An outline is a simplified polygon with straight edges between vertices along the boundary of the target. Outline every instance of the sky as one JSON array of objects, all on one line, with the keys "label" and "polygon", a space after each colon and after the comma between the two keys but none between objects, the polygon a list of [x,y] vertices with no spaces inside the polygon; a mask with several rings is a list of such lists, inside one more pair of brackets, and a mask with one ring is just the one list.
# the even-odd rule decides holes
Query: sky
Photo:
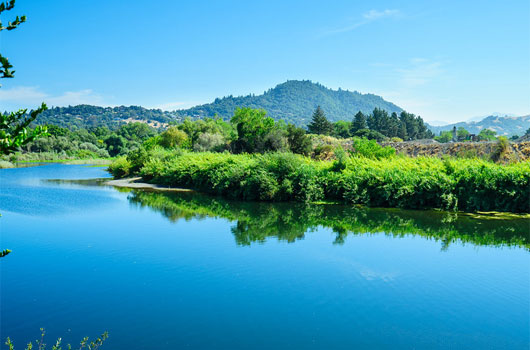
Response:
[{"label": "sky", "polygon": [[455,122],[496,113],[522,115],[530,113],[530,1],[319,1],[200,1],[163,1],[85,0],[67,1],[17,0],[15,9],[2,13],[2,21],[12,20],[14,14],[26,15],[29,20],[14,31],[0,31],[0,52],[10,59],[16,71],[14,79],[1,79],[0,110],[34,107],[44,101],[50,106],[89,104],[105,106],[132,105],[173,110],[213,101],[217,96],[258,94],[287,80],[308,79],[334,89],[338,88],[376,94],[429,121]]}]

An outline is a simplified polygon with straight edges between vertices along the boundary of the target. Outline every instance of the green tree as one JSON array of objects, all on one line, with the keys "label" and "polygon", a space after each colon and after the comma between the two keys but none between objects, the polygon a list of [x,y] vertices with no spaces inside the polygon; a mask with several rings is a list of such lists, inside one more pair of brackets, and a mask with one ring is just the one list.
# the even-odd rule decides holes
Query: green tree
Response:
[{"label": "green tree", "polygon": [[437,135],[434,139],[439,142],[443,143],[447,143],[451,141],[453,139],[453,135],[451,131],[442,131],[438,137]]},{"label": "green tree", "polygon": [[[39,126],[28,132],[28,125],[43,111],[47,109],[46,105],[43,102],[40,108],[31,111],[27,115],[27,109],[22,109],[18,111],[9,113],[0,113],[0,153],[6,155],[10,154],[22,146],[42,135],[46,135],[46,128]],[[11,70],[12,66],[7,58],[0,54],[0,78],[13,78],[15,71]],[[0,32],[4,30],[12,30],[18,27],[22,23],[26,21],[26,16],[17,17],[5,27],[0,20]],[[13,9],[15,5],[15,0],[10,0],[5,2],[0,2],[0,15],[5,11]],[[0,257],[4,257],[11,251],[7,249],[0,252]]]},{"label": "green tree", "polygon": [[351,127],[351,123],[349,122],[340,120],[335,123],[333,123],[333,136],[334,136],[338,138],[348,138],[352,135],[350,133]]},{"label": "green tree", "polygon": [[488,129],[484,129],[480,131],[480,132],[477,136],[478,141],[495,141],[496,139],[496,132],[492,130]]},{"label": "green tree", "polygon": [[189,141],[188,135],[184,131],[180,130],[175,126],[169,128],[160,135],[160,145],[167,148],[184,147],[188,146]]},{"label": "green tree", "polygon": [[367,129],[367,119],[365,115],[360,111],[354,116],[351,129],[349,134],[352,134],[362,129]]},{"label": "green tree", "polygon": [[459,127],[457,130],[457,137],[458,141],[462,141],[467,140],[469,136],[469,132],[464,128],[463,127]]},{"label": "green tree", "polygon": [[263,109],[241,108],[237,108],[235,111],[233,116],[230,121],[235,127],[237,131],[237,138],[233,145],[233,151],[237,153],[246,152],[264,152],[264,143],[266,135],[270,133],[275,127],[275,123],[273,119],[267,116],[267,112]]},{"label": "green tree", "polygon": [[329,122],[320,106],[318,106],[313,114],[311,123],[308,126],[308,131],[313,134],[320,134],[329,135],[333,130],[333,123]]},{"label": "green tree", "polygon": [[290,150],[294,153],[300,154],[307,155],[311,152],[312,148],[312,143],[310,139],[306,134],[305,129],[299,128],[292,124],[287,125],[287,138]]}]

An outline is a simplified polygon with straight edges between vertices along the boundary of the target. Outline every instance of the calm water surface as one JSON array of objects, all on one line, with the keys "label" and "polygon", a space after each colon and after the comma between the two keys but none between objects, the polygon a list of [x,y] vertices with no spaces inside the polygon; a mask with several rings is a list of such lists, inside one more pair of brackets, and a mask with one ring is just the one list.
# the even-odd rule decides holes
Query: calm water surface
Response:
[{"label": "calm water surface", "polygon": [[74,180],[108,177],[103,168],[55,164],[36,167],[0,170],[1,248],[14,251],[1,261],[1,339],[10,336],[19,347],[38,336],[40,326],[47,330],[49,344],[57,336],[70,343],[108,331],[110,336],[103,349],[312,349],[405,348],[528,349],[530,340],[530,221],[526,219],[479,218],[443,213],[354,208],[335,205],[270,204],[231,202],[199,195],[120,191],[91,181],[46,181],[52,179]]}]

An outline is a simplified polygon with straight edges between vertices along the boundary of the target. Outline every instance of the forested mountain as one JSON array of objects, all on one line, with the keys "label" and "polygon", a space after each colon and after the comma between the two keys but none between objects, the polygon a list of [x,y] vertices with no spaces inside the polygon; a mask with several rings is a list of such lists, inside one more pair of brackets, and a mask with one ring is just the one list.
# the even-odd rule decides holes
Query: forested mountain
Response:
[{"label": "forested mountain", "polygon": [[462,122],[440,126],[433,126],[429,125],[428,127],[437,135],[442,131],[452,130],[454,126],[464,128],[472,134],[479,134],[481,130],[488,129],[495,131],[499,135],[511,136],[514,135],[522,136],[530,127],[530,115],[515,117],[509,117],[489,116],[478,122]]},{"label": "forested mountain", "polygon": [[306,80],[302,81],[292,80],[278,85],[260,95],[250,95],[237,97],[229,96],[217,99],[211,103],[197,106],[184,110],[178,110],[174,113],[180,117],[190,116],[194,118],[201,117],[212,117],[216,114],[225,120],[231,118],[236,107],[264,108],[271,117],[277,120],[281,119],[300,126],[305,126],[310,122],[312,114],[317,106],[321,107],[330,121],[351,120],[356,113],[360,111],[366,114],[371,113],[375,107],[390,112],[402,112],[401,108],[377,95],[369,94],[362,94],[356,91],[352,92],[347,90],[331,90],[320,84]]},{"label": "forested mountain", "polygon": [[51,124],[72,129],[77,129],[104,126],[114,129],[128,122],[140,121],[148,124],[156,128],[164,125],[175,118],[171,113],[156,109],[148,109],[137,106],[101,107],[89,105],[76,105],[78,106],[58,107],[50,108],[39,115],[35,123],[39,125]]}]

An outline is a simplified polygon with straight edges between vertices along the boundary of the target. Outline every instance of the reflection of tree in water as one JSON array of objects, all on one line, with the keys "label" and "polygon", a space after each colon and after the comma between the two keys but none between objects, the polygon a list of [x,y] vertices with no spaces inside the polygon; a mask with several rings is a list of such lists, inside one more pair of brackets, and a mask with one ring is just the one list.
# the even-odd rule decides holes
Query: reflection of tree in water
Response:
[{"label": "reflection of tree in water", "polygon": [[227,200],[194,193],[167,193],[140,191],[135,191],[128,197],[132,205],[147,206],[161,213],[171,221],[211,218],[223,218],[235,222],[232,232],[238,245],[249,245],[254,242],[264,242],[270,237],[275,237],[279,240],[291,242],[304,238],[306,233],[321,227],[330,228],[336,235],[334,244],[342,244],[348,235],[384,234],[399,238],[408,235],[418,235],[428,239],[434,239],[441,242],[444,251],[455,241],[466,242],[478,245],[517,246],[530,250],[530,219],[519,217],[506,217],[491,215],[473,215],[432,211],[422,211],[370,208],[330,204],[244,202]]}]

